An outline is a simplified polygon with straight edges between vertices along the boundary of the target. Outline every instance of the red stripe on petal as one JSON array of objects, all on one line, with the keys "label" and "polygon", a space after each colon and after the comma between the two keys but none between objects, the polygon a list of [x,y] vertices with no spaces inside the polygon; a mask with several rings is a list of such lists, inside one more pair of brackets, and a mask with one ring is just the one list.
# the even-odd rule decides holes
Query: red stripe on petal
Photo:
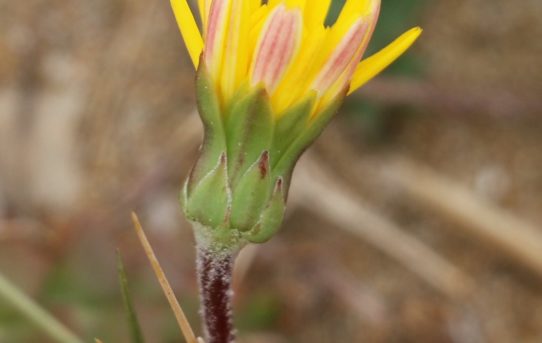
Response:
[{"label": "red stripe on petal", "polygon": [[273,90],[277,85],[292,60],[296,48],[299,35],[299,30],[301,26],[301,20],[297,11],[289,11],[280,5],[272,15],[263,35],[258,49],[256,55],[252,78],[253,84],[263,82],[268,90]]},{"label": "red stripe on petal", "polygon": [[222,21],[225,14],[224,13],[227,7],[227,0],[216,0],[212,2],[209,14],[208,20],[208,24],[206,33],[205,46],[205,55],[207,63],[210,63],[216,48],[216,42],[219,36],[220,32],[220,22]]},{"label": "red stripe on petal", "polygon": [[281,38],[276,50],[276,56],[275,63],[270,65],[268,69],[268,77],[271,88],[275,88],[276,85],[281,78],[287,67],[293,55],[296,44],[296,23],[295,13],[289,13],[289,18],[285,18],[285,24],[281,27],[280,38]]},{"label": "red stripe on petal", "polygon": [[380,1],[375,6],[370,17],[369,18],[369,22],[368,29],[364,36],[362,43],[356,55],[351,62],[348,68],[346,77],[344,81],[346,85],[346,83],[350,83],[352,77],[366,50],[373,35],[378,19],[380,12]]},{"label": "red stripe on petal", "polygon": [[314,83],[314,88],[320,91],[324,91],[332,85],[349,66],[354,58],[358,55],[362,43],[367,31],[368,25],[360,19],[351,29],[338,46],[322,70],[322,71]]},{"label": "red stripe on petal", "polygon": [[270,62],[279,34],[278,30],[281,26],[284,9],[282,6],[277,8],[276,12],[272,15],[261,40],[256,56],[255,65],[253,73],[253,82],[256,83],[263,81],[267,66]]}]

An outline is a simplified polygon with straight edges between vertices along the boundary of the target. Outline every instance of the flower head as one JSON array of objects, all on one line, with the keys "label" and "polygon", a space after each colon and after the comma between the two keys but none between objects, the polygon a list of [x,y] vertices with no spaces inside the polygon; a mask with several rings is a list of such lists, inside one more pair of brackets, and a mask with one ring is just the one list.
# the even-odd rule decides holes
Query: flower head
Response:
[{"label": "flower head", "polygon": [[353,92],[385,68],[405,51],[417,38],[422,31],[419,27],[408,31],[380,52],[364,61],[362,59],[376,25],[380,8],[380,0],[347,0],[335,22],[329,26],[325,26],[331,0],[270,0],[265,3],[260,0],[199,0],[198,4],[203,30],[202,35],[185,0],[171,0],[177,20],[195,67],[199,66],[201,56],[219,93],[222,104],[227,104],[242,87],[264,87],[269,95],[275,117],[280,117],[289,108],[314,93],[318,96],[312,114],[316,115],[342,94]]},{"label": "flower head", "polygon": [[381,71],[399,56],[414,42],[421,32],[419,28],[411,29],[377,54],[362,60],[378,18],[381,0],[347,0],[335,22],[330,25],[326,25],[331,0],[231,0],[198,0],[203,35],[199,29],[186,0],[171,0],[180,29],[197,72],[197,95],[199,112],[205,127],[205,139],[199,159],[188,178],[183,191],[182,200],[186,216],[200,227],[199,234],[214,245],[230,248],[248,242],[262,242],[270,238],[281,224],[293,169],[298,158],[322,131],[339,107],[346,95],[356,90]]}]

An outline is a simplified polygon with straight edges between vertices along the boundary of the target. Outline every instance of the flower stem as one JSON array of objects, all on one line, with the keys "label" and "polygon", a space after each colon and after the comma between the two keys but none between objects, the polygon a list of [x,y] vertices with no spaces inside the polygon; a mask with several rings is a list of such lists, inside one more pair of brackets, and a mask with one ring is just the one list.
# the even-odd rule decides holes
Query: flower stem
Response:
[{"label": "flower stem", "polygon": [[206,339],[205,343],[230,343],[235,341],[235,334],[232,317],[232,297],[233,293],[231,285],[234,257],[234,253],[224,252],[217,252],[206,247],[199,246],[197,254],[197,265],[202,308],[201,313],[203,320]]}]

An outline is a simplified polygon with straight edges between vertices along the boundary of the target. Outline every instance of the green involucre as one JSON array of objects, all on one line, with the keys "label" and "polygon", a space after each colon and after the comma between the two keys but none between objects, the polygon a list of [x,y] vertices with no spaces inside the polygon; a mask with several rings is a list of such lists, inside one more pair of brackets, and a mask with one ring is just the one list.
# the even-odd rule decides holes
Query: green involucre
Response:
[{"label": "green involucre", "polygon": [[198,109],[204,125],[205,137],[199,158],[186,182],[181,199],[186,216],[191,221],[198,223],[198,230],[206,230],[204,236],[214,244],[227,248],[240,247],[248,242],[261,243],[271,238],[279,228],[283,219],[291,175],[296,162],[306,148],[317,138],[336,112],[344,96],[340,96],[336,102],[311,118],[317,95],[313,92],[278,116],[273,113],[268,95],[262,87],[241,87],[233,101],[226,105],[220,103],[220,98],[209,77],[205,65],[201,62],[197,77],[197,91]]}]

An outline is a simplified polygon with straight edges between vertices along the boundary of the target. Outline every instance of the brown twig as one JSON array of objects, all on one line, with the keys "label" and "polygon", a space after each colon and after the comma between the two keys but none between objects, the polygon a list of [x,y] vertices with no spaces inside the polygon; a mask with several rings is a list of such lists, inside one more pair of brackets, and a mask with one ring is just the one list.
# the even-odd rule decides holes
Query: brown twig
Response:
[{"label": "brown twig", "polygon": [[158,280],[169,303],[175,315],[176,319],[185,339],[189,343],[198,343],[198,341],[171,287],[159,262],[156,257],[152,248],[143,230],[139,220],[136,214],[132,211],[132,219],[135,230]]}]

